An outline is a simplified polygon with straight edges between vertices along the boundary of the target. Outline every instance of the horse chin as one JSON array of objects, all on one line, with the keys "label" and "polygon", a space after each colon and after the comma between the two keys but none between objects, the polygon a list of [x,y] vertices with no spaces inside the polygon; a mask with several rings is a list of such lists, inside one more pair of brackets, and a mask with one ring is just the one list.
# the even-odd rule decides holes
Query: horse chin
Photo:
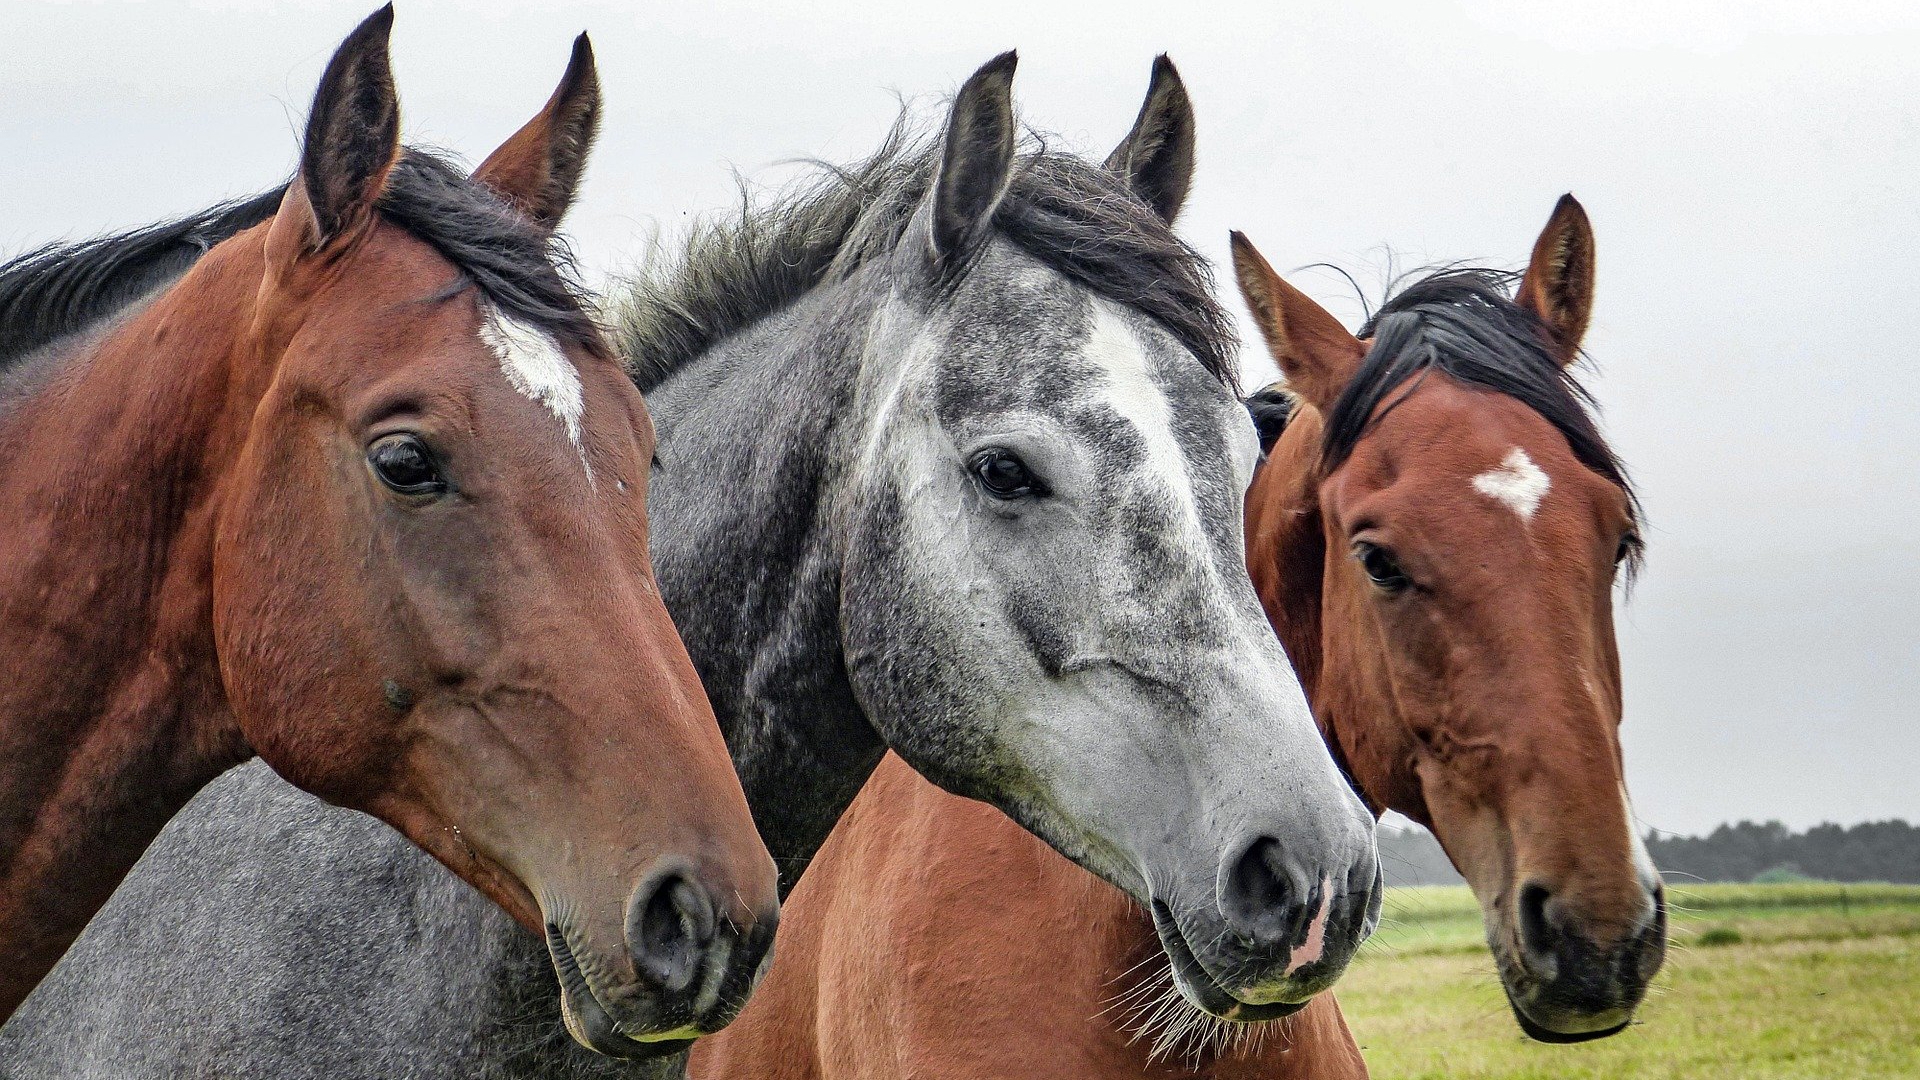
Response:
[{"label": "horse chin", "polygon": [[557,927],[549,927],[549,948],[560,983],[562,1019],[569,1034],[584,1047],[606,1057],[627,1060],[645,1060],[665,1057],[685,1051],[693,1045],[693,1033],[671,1032],[644,1039],[633,1037],[622,1031],[587,981],[569,943]]},{"label": "horse chin", "polygon": [[1530,1018],[1508,990],[1506,996],[1511,1010],[1519,1026],[1527,1037],[1541,1043],[1559,1045],[1580,1043],[1609,1037],[1626,1029],[1631,1023],[1631,1014],[1625,1019],[1584,1031],[1562,1031],[1549,1028]]},{"label": "horse chin", "polygon": [[1512,944],[1502,923],[1489,923],[1488,944],[1495,958],[1503,994],[1519,1027],[1528,1038],[1545,1044],[1562,1045],[1592,1041],[1618,1034],[1631,1025],[1644,990],[1607,995],[1610,1001],[1583,1004],[1565,1001],[1565,990],[1533,973],[1519,958],[1517,945]]},{"label": "horse chin", "polygon": [[1516,975],[1512,964],[1496,951],[1503,993],[1517,1024],[1528,1038],[1546,1044],[1560,1045],[1586,1042],[1605,1038],[1623,1031],[1631,1024],[1634,1010],[1630,1007],[1594,1014],[1568,1011],[1551,1025],[1540,1017],[1542,989],[1525,975]]},{"label": "horse chin", "polygon": [[1253,1023],[1284,1018],[1302,1010],[1311,998],[1297,1002],[1252,1003],[1240,1000],[1219,984],[1194,954],[1171,912],[1163,902],[1154,899],[1150,904],[1153,921],[1163,949],[1168,958],[1175,986],[1192,1005],[1214,1018],[1234,1022]]}]

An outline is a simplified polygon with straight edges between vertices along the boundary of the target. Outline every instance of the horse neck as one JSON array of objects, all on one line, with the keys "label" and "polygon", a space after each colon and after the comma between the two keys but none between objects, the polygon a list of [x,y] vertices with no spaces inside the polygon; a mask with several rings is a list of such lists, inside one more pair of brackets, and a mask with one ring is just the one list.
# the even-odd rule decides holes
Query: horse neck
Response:
[{"label": "horse neck", "polygon": [[649,395],[661,460],[649,496],[652,547],[662,593],[714,706],[763,839],[780,868],[782,895],[790,889],[877,764],[886,748],[855,697],[843,657],[840,630],[841,553],[836,516],[857,437],[852,420],[866,328],[877,305],[856,282],[826,286],[696,358]]},{"label": "horse neck", "polygon": [[[8,658],[8,677],[0,686],[0,952],[10,959],[0,972],[0,1020],[7,1015],[108,895],[162,824],[206,781],[246,756],[220,688],[210,620],[212,541],[219,464],[234,457],[252,407],[234,378],[241,336],[261,274],[257,240],[252,251],[221,250],[148,307],[75,354],[40,390],[0,419],[0,551],[0,654]],[[215,312],[226,316],[222,329],[208,326]]]}]

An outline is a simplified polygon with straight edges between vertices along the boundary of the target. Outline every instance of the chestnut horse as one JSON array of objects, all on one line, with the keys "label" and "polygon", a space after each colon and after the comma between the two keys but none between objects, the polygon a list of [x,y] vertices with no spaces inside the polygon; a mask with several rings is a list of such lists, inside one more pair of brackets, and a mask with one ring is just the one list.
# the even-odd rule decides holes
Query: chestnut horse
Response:
[{"label": "chestnut horse", "polygon": [[298,176],[279,196],[232,211],[265,219],[216,246],[137,305],[88,283],[147,258],[157,276],[190,236],[169,227],[26,257],[0,271],[9,347],[0,378],[0,656],[0,1019],[9,1014],[54,964],[169,817],[218,774],[256,754],[301,788],[384,819],[547,940],[576,1037],[603,1050],[671,1049],[726,1020],[759,968],[777,911],[775,878],[698,678],[665,610],[649,565],[645,495],[653,444],[644,404],[565,277],[549,232],[571,201],[601,109],[585,38],[552,101],[470,178],[435,157],[402,148],[388,52],[391,7],[364,20],[326,66],[306,129]]},{"label": "chestnut horse", "polygon": [[[1377,812],[1391,806],[1434,830],[1481,900],[1504,985],[1524,1031],[1545,1041],[1569,1041],[1617,1032],[1631,1017],[1664,953],[1662,887],[1631,828],[1616,732],[1622,704],[1610,604],[1616,576],[1639,552],[1635,499],[1569,373],[1591,308],[1594,244],[1585,213],[1570,196],[1555,210],[1513,299],[1491,274],[1446,271],[1415,284],[1388,301],[1359,338],[1282,280],[1237,233],[1233,245],[1238,280],[1289,386],[1251,401],[1271,450],[1248,495],[1248,565],[1270,618],[1301,673],[1328,741]],[[1365,1067],[1330,995],[1287,1020],[1232,1025],[1178,996],[1146,911],[1055,855],[990,808],[939,791],[890,758],[868,783],[789,899],[780,962],[734,1027],[694,1048],[691,1076],[805,1080],[896,1077],[1045,1080],[1057,1077],[1364,1078]]]}]

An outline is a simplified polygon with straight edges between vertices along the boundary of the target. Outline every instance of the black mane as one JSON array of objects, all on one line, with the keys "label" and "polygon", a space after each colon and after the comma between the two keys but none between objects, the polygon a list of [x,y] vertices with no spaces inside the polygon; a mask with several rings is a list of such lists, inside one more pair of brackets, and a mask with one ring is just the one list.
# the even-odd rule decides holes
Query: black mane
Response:
[{"label": "black mane", "polygon": [[[215,245],[274,216],[286,189],[284,184],[268,192],[173,221],[99,239],[37,249],[0,266],[0,373],[31,352],[106,320],[179,277]],[[408,149],[395,165],[376,207],[383,217],[440,252],[505,314],[596,352],[604,351],[603,339],[583,304],[567,249],[511,211],[507,205],[444,158],[420,149]]]},{"label": "black mane", "polygon": [[284,191],[283,187],[248,199],[226,203],[194,215],[113,236],[67,245],[53,244],[24,254],[0,266],[0,370],[39,348],[83,330],[119,312],[181,275],[220,241],[273,216]]},{"label": "black mane", "polygon": [[[615,303],[618,342],[641,389],[648,392],[713,344],[790,304],[816,285],[843,278],[895,249],[932,184],[939,159],[938,141],[909,139],[904,120],[874,155],[849,167],[823,166],[823,179],[755,206],[748,201],[736,219],[699,226],[678,257],[630,282]],[[1087,160],[1039,145],[1022,154],[993,220],[998,234],[1058,272],[1110,300],[1135,308],[1158,321],[1222,383],[1237,387],[1234,322],[1214,298],[1212,274],[1205,260],[1115,174]]]},{"label": "black mane", "polygon": [[1595,426],[1592,397],[1550,349],[1547,329],[1536,315],[1513,301],[1508,293],[1515,275],[1499,271],[1451,268],[1430,274],[1390,297],[1358,332],[1373,339],[1361,366],[1328,413],[1322,451],[1323,468],[1331,470],[1344,461],[1379,413],[1395,407],[1406,396],[1390,397],[1397,389],[1435,369],[1461,383],[1499,393],[1526,404],[1561,432],[1578,460],[1622,488],[1628,496],[1636,521],[1640,516],[1639,504],[1624,468]]},{"label": "black mane", "polygon": [[411,148],[396,162],[376,206],[383,217],[435,249],[475,284],[502,313],[594,353],[605,354],[606,346],[599,327],[588,313],[583,291],[576,281],[571,253],[562,241],[540,229],[443,157]]},{"label": "black mane", "polygon": [[1293,414],[1296,401],[1282,383],[1275,383],[1263,388],[1248,396],[1244,402],[1255,423],[1263,456],[1268,453],[1284,432]]}]

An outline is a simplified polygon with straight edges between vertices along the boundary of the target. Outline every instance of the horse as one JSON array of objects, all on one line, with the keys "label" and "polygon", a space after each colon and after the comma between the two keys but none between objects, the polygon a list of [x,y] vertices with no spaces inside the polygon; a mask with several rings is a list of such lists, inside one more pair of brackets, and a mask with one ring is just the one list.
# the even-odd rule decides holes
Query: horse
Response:
[{"label": "horse", "polygon": [[562,986],[568,1025],[583,1044],[614,1054],[668,1054],[730,1017],[762,965],[777,913],[776,881],[715,721],[650,572],[645,504],[652,441],[644,404],[568,278],[550,229],[571,201],[600,112],[598,84],[584,37],[553,100],[472,175],[399,143],[388,6],[361,22],[328,63],[307,121],[297,178],[272,195],[129,236],[33,253],[0,270],[9,352],[0,363],[0,645],[0,943],[0,1019],[30,994],[169,818],[216,775],[253,756],[314,797],[380,819],[539,937]]},{"label": "horse", "polygon": [[[1204,262],[1152,207],[1179,203],[1190,179],[1191,142],[1162,95],[1105,165],[1017,138],[1008,53],[967,79],[931,140],[904,124],[872,157],[697,231],[677,258],[624,286],[607,310],[660,431],[649,506],[658,583],[718,714],[760,830],[791,886],[888,747],[937,784],[991,803],[1156,912],[1159,939],[1192,960],[1182,976],[1219,1009],[1253,1017],[1291,1012],[1338,974],[1378,914],[1373,819],[1334,766],[1244,570],[1243,497],[1259,448],[1233,379],[1234,335]],[[282,1077],[658,1076],[679,1063],[630,1066],[591,1060],[552,1038],[553,976],[528,961],[538,944],[399,844],[380,848],[362,824],[253,771],[238,771],[179,816],[59,971],[0,1035],[0,1073],[19,1078],[153,1072],[266,1073]],[[331,930],[361,910],[400,913],[349,936]]]},{"label": "horse", "polygon": [[[1268,451],[1247,499],[1248,566],[1270,618],[1303,677],[1325,735],[1373,808],[1399,810],[1434,830],[1486,909],[1486,927],[1515,1016],[1529,1036],[1556,1043],[1611,1034],[1627,1023],[1660,963],[1665,936],[1662,888],[1630,824],[1616,732],[1623,711],[1610,601],[1616,578],[1641,550],[1634,495],[1569,372],[1591,309],[1595,243],[1585,211],[1569,196],[1555,209],[1514,298],[1488,273],[1443,270],[1396,293],[1357,337],[1273,271],[1241,235],[1232,241],[1238,283],[1287,382],[1249,399]],[[1042,846],[991,808],[939,791],[890,758],[857,797],[786,906],[781,960],[733,1026],[693,1049],[690,1077],[783,1080],[1130,1078],[1260,1080],[1365,1078],[1366,1066],[1330,994],[1294,1018],[1238,1025],[1197,1008],[1176,991],[1147,910]]]}]

